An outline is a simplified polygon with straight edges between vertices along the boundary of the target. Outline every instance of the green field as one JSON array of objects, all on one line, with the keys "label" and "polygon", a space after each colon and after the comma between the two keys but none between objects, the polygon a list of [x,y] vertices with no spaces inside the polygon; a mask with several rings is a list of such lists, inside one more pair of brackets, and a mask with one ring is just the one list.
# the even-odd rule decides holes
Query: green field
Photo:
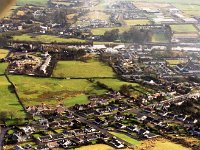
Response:
[{"label": "green field", "polygon": [[17,0],[17,5],[23,5],[27,4],[40,5],[46,5],[48,1],[49,0]]},{"label": "green field", "polygon": [[112,77],[114,76],[114,72],[113,72],[112,68],[103,63],[96,60],[91,60],[87,62],[75,61],[62,61],[58,62],[58,63],[53,73],[53,77],[65,77],[80,78],[84,78],[101,77]]},{"label": "green field", "polygon": [[139,19],[135,20],[124,20],[126,24],[126,25],[130,26],[139,25],[147,25],[151,23],[149,20],[143,19]]},{"label": "green field", "polygon": [[0,74],[4,74],[6,69],[8,65],[8,63],[0,63]]},{"label": "green field", "polygon": [[135,86],[139,86],[139,84],[135,83],[131,83],[123,81],[116,79],[98,79],[97,81],[101,82],[101,83],[105,84],[109,87],[113,89],[118,91],[118,89],[119,91],[121,86],[126,84],[127,85],[131,85],[135,87]]},{"label": "green field", "polygon": [[77,96],[76,96],[69,99],[65,101],[64,100],[64,105],[69,107],[74,105],[77,104],[78,101],[78,104],[87,104],[89,101],[86,95],[82,94]]},{"label": "green field", "polygon": [[96,28],[91,30],[92,34],[95,35],[104,35],[104,34],[106,31],[110,31],[114,29],[119,29],[120,33],[121,33],[128,30],[130,29],[127,27],[116,27],[114,28]]},{"label": "green field", "polygon": [[24,118],[25,116],[25,114],[22,107],[18,101],[18,98],[17,100],[15,93],[14,95],[13,90],[10,84],[7,80],[5,76],[0,76],[0,103],[1,105],[0,112],[3,112],[4,111],[9,113],[10,112],[14,113],[14,117],[17,118]]},{"label": "green field", "polygon": [[165,43],[169,42],[169,40],[165,34],[163,33],[154,33],[152,36],[151,42],[156,43]]},{"label": "green field", "polygon": [[47,43],[57,42],[58,43],[84,43],[87,41],[83,40],[74,38],[68,38],[70,39],[64,38],[60,38],[56,36],[46,35],[31,36],[27,34],[22,34],[24,35],[14,36],[13,35],[13,40],[16,41],[37,41]]},{"label": "green field", "polygon": [[173,32],[183,32],[188,33],[193,32],[197,32],[197,29],[191,24],[187,24],[183,25],[170,25],[171,28]]},{"label": "green field", "polygon": [[140,142],[126,135],[121,133],[111,132],[110,133],[119,138],[133,145],[137,145],[141,143]]},{"label": "green field", "polygon": [[9,52],[8,50],[4,49],[0,49],[0,59],[5,58]]},{"label": "green field", "polygon": [[183,60],[178,60],[174,59],[176,60],[166,60],[167,63],[169,63],[169,65],[175,65],[185,63],[187,62]]},{"label": "green field", "polygon": [[56,105],[59,103],[63,103],[67,105],[66,106],[78,103],[76,104],[86,102],[86,98],[83,96],[86,94],[98,94],[103,92],[105,91],[101,89],[94,83],[92,83],[84,79],[66,80],[61,80],[50,78],[40,78],[24,76],[8,76],[15,85],[20,98],[26,106],[38,105],[42,103]]}]

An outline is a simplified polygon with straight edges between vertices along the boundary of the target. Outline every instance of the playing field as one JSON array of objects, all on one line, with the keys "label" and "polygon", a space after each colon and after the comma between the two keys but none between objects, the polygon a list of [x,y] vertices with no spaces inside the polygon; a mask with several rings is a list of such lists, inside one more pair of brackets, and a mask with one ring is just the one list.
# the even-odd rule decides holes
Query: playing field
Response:
[{"label": "playing field", "polygon": [[22,34],[24,35],[14,36],[13,35],[13,40],[16,41],[35,41],[47,43],[57,42],[58,43],[84,43],[87,41],[83,40],[74,38],[60,38],[56,36],[47,35],[43,35],[33,36],[33,37],[27,34]]},{"label": "playing field", "polygon": [[14,118],[24,118],[25,116],[25,114],[22,107],[18,101],[18,99],[17,99],[15,94],[14,93],[13,89],[10,84],[7,80],[5,76],[0,76],[0,98],[1,96],[0,101],[1,106],[0,108],[0,112],[4,112],[3,111],[10,113],[8,112],[12,112],[14,114]]},{"label": "playing field", "polygon": [[186,32],[184,33],[193,32],[197,32],[197,29],[191,24],[187,24],[183,25],[170,25],[171,28],[173,32]]},{"label": "playing field", "polygon": [[126,24],[126,25],[130,26],[139,25],[147,25],[151,23],[149,20],[144,20],[139,19],[135,20],[124,20]]},{"label": "playing field", "polygon": [[9,52],[8,50],[4,49],[0,49],[0,59],[5,58]]},{"label": "playing field", "polygon": [[62,80],[50,78],[40,78],[24,76],[8,76],[15,85],[20,98],[26,106],[38,105],[42,103],[56,105],[59,103],[63,103],[67,106],[70,106],[74,104],[84,103],[88,102],[85,96],[85,94],[90,93],[90,94],[97,93],[97,94],[102,92],[105,91],[101,89],[94,84],[88,81],[83,79],[69,80]]},{"label": "playing field", "polygon": [[58,63],[53,73],[53,77],[63,77],[80,78],[85,78],[102,77],[112,77],[114,76],[114,72],[113,72],[112,68],[105,64],[96,60],[91,60],[87,62],[75,61],[62,61],[58,62]]}]

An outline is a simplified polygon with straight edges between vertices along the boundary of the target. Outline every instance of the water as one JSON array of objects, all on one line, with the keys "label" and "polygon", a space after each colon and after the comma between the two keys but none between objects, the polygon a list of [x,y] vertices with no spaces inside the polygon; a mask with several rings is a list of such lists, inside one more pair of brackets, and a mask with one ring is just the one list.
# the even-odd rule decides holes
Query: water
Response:
[{"label": "water", "polygon": [[16,0],[0,0],[0,17],[1,17],[5,16],[8,12],[9,8],[13,5],[14,5],[14,4]]}]

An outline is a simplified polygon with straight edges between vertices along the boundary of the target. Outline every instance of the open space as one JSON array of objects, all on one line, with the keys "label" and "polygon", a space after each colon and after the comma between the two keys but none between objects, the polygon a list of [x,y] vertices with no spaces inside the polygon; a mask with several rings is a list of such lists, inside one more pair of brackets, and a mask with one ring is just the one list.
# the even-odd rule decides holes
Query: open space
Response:
[{"label": "open space", "polygon": [[112,77],[114,76],[114,72],[113,72],[112,68],[103,63],[96,60],[91,60],[87,62],[75,61],[62,61],[58,62],[58,63],[53,73],[53,77],[64,77],[71,78],[85,78],[102,77]]},{"label": "open space", "polygon": [[24,35],[14,36],[13,39],[15,41],[36,41],[46,43],[50,43],[54,42],[57,43],[55,42],[60,43],[83,43],[87,42],[84,40],[73,38],[60,38],[56,36],[47,35],[43,35],[33,36],[26,34],[22,34]]},{"label": "open space", "polygon": [[53,105],[57,105],[59,103],[63,103],[67,106],[72,106],[73,104],[86,103],[87,101],[85,94],[89,93],[91,94],[96,93],[103,92],[102,89],[101,89],[94,84],[84,79],[68,80],[63,80],[48,78],[39,78],[24,76],[9,76],[9,77],[15,85],[20,98],[26,106],[38,105],[42,103]]},{"label": "open space", "polygon": [[85,146],[75,149],[78,150],[114,150],[114,148],[110,146],[103,144],[97,144],[93,145]]},{"label": "open space", "polygon": [[0,112],[5,112],[3,111],[10,113],[10,111],[13,115],[13,118],[24,118],[25,116],[25,114],[22,107],[18,101],[18,100],[15,94],[14,95],[14,90],[11,85],[7,80],[5,76],[0,76],[0,98],[1,96],[0,100],[1,108]]},{"label": "open space", "polygon": [[149,20],[147,20],[141,19],[143,20],[139,19],[135,19],[137,20],[124,20],[126,24],[126,25],[130,26],[139,25],[147,25],[151,23]]},{"label": "open space", "polygon": [[97,35],[104,35],[104,34],[106,31],[110,31],[115,29],[119,29],[120,33],[121,33],[128,30],[130,29],[127,27],[116,27],[114,28],[96,28],[91,30],[92,34]]},{"label": "open space", "polygon": [[48,1],[49,0],[17,0],[17,4],[20,5],[30,4],[39,5],[46,5]]},{"label": "open space", "polygon": [[168,36],[163,33],[153,33],[152,37],[151,42],[156,43],[165,43],[169,42],[169,39],[166,37]]},{"label": "open space", "polygon": [[170,25],[171,28],[173,32],[186,32],[184,33],[191,32],[197,32],[197,29],[191,24],[184,24],[180,25]]},{"label": "open space", "polygon": [[5,71],[8,65],[8,63],[0,63],[0,75],[5,73]]},{"label": "open space", "polygon": [[5,58],[9,52],[8,50],[4,49],[0,49],[0,59]]}]

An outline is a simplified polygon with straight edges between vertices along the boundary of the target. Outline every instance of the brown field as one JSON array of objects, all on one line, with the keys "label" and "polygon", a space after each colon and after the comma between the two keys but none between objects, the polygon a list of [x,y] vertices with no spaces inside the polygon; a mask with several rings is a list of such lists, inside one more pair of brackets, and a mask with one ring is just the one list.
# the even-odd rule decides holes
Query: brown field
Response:
[{"label": "brown field", "polygon": [[151,140],[147,140],[142,142],[142,144],[136,147],[135,150],[192,150],[189,148],[183,147],[182,145],[174,143],[165,139],[158,139],[154,140],[155,139]]}]

